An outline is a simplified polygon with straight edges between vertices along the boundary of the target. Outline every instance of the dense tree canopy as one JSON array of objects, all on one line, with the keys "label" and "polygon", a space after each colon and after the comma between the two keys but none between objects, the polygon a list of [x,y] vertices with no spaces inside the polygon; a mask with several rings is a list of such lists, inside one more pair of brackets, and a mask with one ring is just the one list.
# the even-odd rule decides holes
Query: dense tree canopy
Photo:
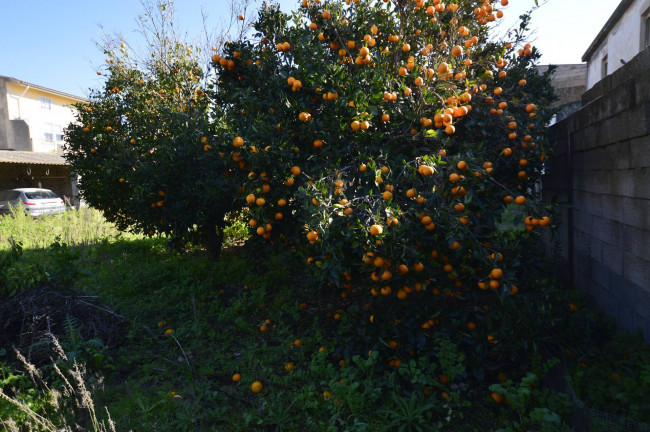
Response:
[{"label": "dense tree canopy", "polygon": [[[506,334],[513,345],[524,330],[514,318],[544,304],[543,274],[539,262],[539,232],[550,224],[549,209],[540,206],[538,184],[548,150],[543,131],[552,114],[548,106],[553,97],[548,74],[539,75],[534,65],[540,54],[524,40],[528,17],[502,41],[491,39],[490,30],[503,14],[499,5],[485,0],[465,0],[454,3],[415,1],[304,1],[292,15],[283,14],[274,4],[264,4],[254,24],[255,35],[227,42],[213,53],[209,72],[202,71],[189,46],[169,41],[143,71],[129,63],[128,53],[109,53],[106,84],[67,132],[71,143],[68,158],[81,178],[83,197],[123,228],[186,237],[196,226],[213,250],[220,249],[216,227],[222,228],[225,213],[242,208],[254,240],[300,246],[327,291],[364,303],[366,334],[401,334],[418,346],[427,345],[422,331],[439,325],[446,334],[459,335],[477,355],[477,364],[510,348],[500,341]],[[202,86],[203,73],[213,74],[210,84]]]},{"label": "dense tree canopy", "polygon": [[160,11],[158,33],[151,34],[152,46],[149,58],[142,59],[130,52],[125,41],[108,43],[105,48],[106,66],[100,73],[106,77],[103,88],[91,91],[88,105],[79,105],[78,122],[67,129],[67,158],[80,179],[79,188],[86,203],[102,210],[107,218],[121,228],[151,235],[162,234],[185,240],[199,236],[208,249],[219,254],[225,214],[238,206],[235,200],[237,185],[227,177],[231,166],[214,151],[217,130],[223,127],[214,114],[212,98],[206,92],[206,71],[200,61],[198,48],[181,42],[172,33],[170,11],[163,7]]},{"label": "dense tree canopy", "polygon": [[523,40],[528,18],[503,41],[490,40],[490,28],[502,14],[493,3],[481,0],[454,3],[399,1],[304,1],[291,17],[271,5],[264,5],[255,24],[256,38],[234,41],[213,57],[218,77],[215,101],[227,125],[222,135],[232,144],[225,157],[239,162],[235,176],[240,178],[253,232],[265,238],[301,238],[308,263],[313,263],[324,285],[342,296],[364,299],[373,327],[382,332],[395,332],[394,323],[407,321],[411,337],[447,318],[446,330],[467,332],[485,357],[508,330],[507,314],[521,307],[514,299],[520,291],[532,292],[539,269],[536,241],[540,230],[551,223],[548,211],[539,205],[539,181],[548,149],[543,132],[552,114],[547,105],[553,98],[548,75],[539,75],[533,66],[540,54]]}]

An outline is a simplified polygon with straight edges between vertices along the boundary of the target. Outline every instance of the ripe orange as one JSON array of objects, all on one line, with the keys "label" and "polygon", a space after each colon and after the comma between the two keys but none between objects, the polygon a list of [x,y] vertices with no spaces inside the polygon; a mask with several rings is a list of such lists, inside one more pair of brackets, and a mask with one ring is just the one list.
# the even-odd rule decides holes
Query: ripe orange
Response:
[{"label": "ripe orange", "polygon": [[527,199],[523,196],[517,196],[515,199],[515,203],[519,205],[521,205],[525,204],[526,200]]},{"label": "ripe orange", "polygon": [[375,224],[370,227],[369,231],[371,235],[378,235],[385,231],[384,230],[380,225]]},{"label": "ripe orange", "polygon": [[233,145],[238,148],[243,146],[244,144],[244,139],[238,136],[233,139]]},{"label": "ripe orange", "polygon": [[499,279],[503,276],[503,272],[502,270],[498,268],[495,268],[491,270],[490,276],[494,279]]},{"label": "ripe orange", "polygon": [[242,377],[241,374],[237,373],[235,373],[232,377],[232,381],[236,383],[240,381]]},{"label": "ripe orange", "polygon": [[503,397],[499,394],[495,392],[492,392],[490,396],[496,403],[501,403],[503,399]]},{"label": "ripe orange", "polygon": [[251,391],[256,394],[260,393],[262,391],[263,387],[261,382],[257,381],[256,381],[252,383],[251,387]]},{"label": "ripe orange", "polygon": [[434,174],[435,172],[434,168],[431,167],[426,165],[420,165],[418,168],[418,172],[423,175],[425,176],[429,176]]}]

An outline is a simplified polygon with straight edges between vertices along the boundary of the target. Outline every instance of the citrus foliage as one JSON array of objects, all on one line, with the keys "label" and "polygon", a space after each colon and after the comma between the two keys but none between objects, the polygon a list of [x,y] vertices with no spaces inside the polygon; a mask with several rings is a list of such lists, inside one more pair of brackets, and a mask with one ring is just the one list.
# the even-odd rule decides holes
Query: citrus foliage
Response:
[{"label": "citrus foliage", "polygon": [[[79,178],[79,190],[88,204],[102,210],[107,219],[122,229],[152,235],[156,233],[185,238],[197,227],[207,248],[218,254],[221,246],[225,214],[234,208],[235,186],[226,176],[228,168],[218,154],[213,151],[215,123],[211,113],[211,102],[204,84],[205,73],[197,55],[199,50],[162,33],[149,59],[141,60],[131,54],[124,43],[106,49],[105,81],[103,88],[90,94],[90,103],[78,106],[78,123],[70,125],[66,131],[67,149],[66,157]],[[164,8],[162,11],[163,25],[168,25]]]},{"label": "citrus foliage", "polygon": [[450,337],[468,357],[465,365],[478,377],[508,361],[517,361],[518,354],[549,340],[543,330],[557,325],[562,311],[554,306],[564,301],[546,278],[538,251],[540,231],[550,225],[549,210],[538,205],[538,183],[548,149],[543,133],[552,113],[547,107],[553,96],[548,75],[539,75],[533,66],[540,54],[524,41],[528,18],[502,42],[489,39],[490,29],[503,13],[495,4],[482,0],[467,0],[446,4],[437,1],[305,1],[291,17],[274,5],[263,5],[254,24],[256,35],[227,43],[211,59],[216,78],[209,86],[190,47],[169,40],[144,68],[130,61],[128,53],[109,54],[107,83],[80,115],[80,124],[68,130],[71,163],[81,177],[81,189],[88,202],[102,209],[110,221],[141,232],[169,234],[186,238],[196,224],[214,251],[221,245],[215,231],[228,211],[242,208],[254,239],[282,248],[285,242],[300,247],[328,295],[335,295],[352,305],[341,350],[357,354],[380,348],[389,365],[398,367],[406,356],[431,350],[436,336]]},{"label": "citrus foliage", "polygon": [[[404,350],[393,347],[392,365],[399,366],[401,354],[426,346],[432,334],[460,334],[478,366],[512,348],[503,338],[521,347],[521,329],[508,324],[517,314],[530,312],[517,297],[524,293],[529,307],[536,308],[549,300],[549,292],[537,288],[539,254],[525,252],[535,248],[539,233],[551,220],[538,203],[538,183],[548,149],[542,133],[552,114],[545,106],[553,97],[548,76],[539,75],[533,65],[540,54],[522,41],[527,19],[507,42],[491,42],[487,33],[501,14],[491,2],[467,0],[456,3],[413,1],[303,1],[297,12],[288,17],[273,5],[263,7],[255,24],[256,39],[235,41],[213,57],[218,76],[217,106],[227,107],[225,139],[233,144],[225,157],[237,160],[243,189],[240,200],[246,199],[253,233],[268,239],[288,237],[304,246],[307,262],[314,265],[324,287],[346,299],[358,299],[367,308],[359,317],[366,335],[403,338]],[[554,312],[541,310],[534,326],[552,318]]]}]

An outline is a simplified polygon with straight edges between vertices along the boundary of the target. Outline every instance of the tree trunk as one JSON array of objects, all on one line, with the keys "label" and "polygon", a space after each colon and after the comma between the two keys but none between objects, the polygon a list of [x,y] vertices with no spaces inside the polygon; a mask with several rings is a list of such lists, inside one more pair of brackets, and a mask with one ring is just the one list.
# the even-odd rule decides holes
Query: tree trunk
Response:
[{"label": "tree trunk", "polygon": [[223,214],[221,217],[217,217],[207,222],[201,229],[201,235],[203,243],[206,249],[216,261],[219,258],[222,248],[224,237],[225,220]]}]

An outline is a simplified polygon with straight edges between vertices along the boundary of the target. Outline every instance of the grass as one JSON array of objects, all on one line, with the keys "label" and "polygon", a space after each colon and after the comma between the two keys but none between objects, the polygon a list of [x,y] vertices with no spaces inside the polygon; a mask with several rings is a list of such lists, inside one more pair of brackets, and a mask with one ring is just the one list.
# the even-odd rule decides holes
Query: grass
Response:
[{"label": "grass", "polygon": [[14,210],[11,216],[0,216],[0,250],[9,249],[10,245],[9,239],[20,242],[25,249],[41,249],[46,248],[56,241],[76,246],[92,244],[108,239],[121,238],[136,238],[132,236],[121,232],[105,220],[101,213],[88,207],[82,207],[77,210],[73,209],[57,215],[47,215],[36,218],[25,215],[21,208]]},{"label": "grass", "polygon": [[[258,431],[304,431],[535,430],[542,425],[565,431],[573,408],[569,399],[534,384],[543,376],[506,370],[511,380],[492,388],[513,402],[511,408],[496,404],[489,396],[494,377],[483,383],[469,379],[457,346],[442,334],[433,341],[437,361],[431,361],[429,353],[402,354],[405,359],[400,368],[384,366],[394,354],[385,341],[364,337],[360,322],[368,322],[362,302],[346,302],[317,287],[317,282],[293,249],[285,247],[268,250],[263,244],[231,246],[217,263],[201,250],[192,249],[180,254],[167,249],[165,240],[119,234],[92,209],[46,218],[6,218],[0,221],[0,260],[11,256],[9,237],[23,243],[23,254],[9,261],[10,276],[22,281],[26,276],[16,268],[40,269],[48,277],[12,285],[13,296],[49,282],[54,290],[72,290],[68,297],[93,306],[72,318],[74,307],[57,319],[65,321],[56,335],[69,362],[58,362],[64,374],[74,371],[74,364],[86,364],[86,380],[99,423],[109,424],[108,411],[117,430]],[[580,334],[589,350],[577,350],[565,359],[574,389],[594,407],[613,406],[618,414],[648,421],[644,395],[650,390],[650,371],[645,360],[650,352],[645,342],[620,332],[594,312],[584,310],[593,331]],[[51,421],[51,427],[38,426],[15,404],[0,401],[0,413],[9,413],[19,430],[60,430],[75,422],[93,428],[92,415],[87,407],[63,416],[54,414],[48,404],[53,393],[67,387],[48,363],[37,365],[49,387],[35,384],[9,350],[0,350],[1,391]],[[245,230],[236,223],[227,231],[229,245],[240,244]],[[102,313],[120,322],[118,326],[101,333]],[[555,366],[541,358],[537,374]],[[263,392],[253,395],[250,384],[261,381]],[[437,378],[444,373],[453,385],[444,384]],[[235,373],[243,375],[240,382],[231,380]],[[36,353],[32,344],[26,352]]]}]

